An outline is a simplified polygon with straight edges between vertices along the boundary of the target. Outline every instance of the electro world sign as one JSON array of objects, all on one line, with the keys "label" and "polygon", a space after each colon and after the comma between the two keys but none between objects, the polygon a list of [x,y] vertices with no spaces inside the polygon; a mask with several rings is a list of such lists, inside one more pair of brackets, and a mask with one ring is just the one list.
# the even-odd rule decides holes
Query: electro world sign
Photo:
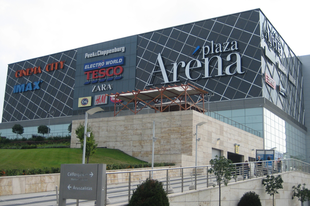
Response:
[{"label": "electro world sign", "polygon": [[119,80],[123,78],[122,74],[123,74],[124,69],[123,69],[122,65],[124,65],[124,56],[113,58],[112,58],[84,64],[84,68],[83,69],[86,76],[86,80],[88,80],[83,84],[85,85],[101,83],[103,84],[99,85],[93,85],[92,88],[92,92],[98,92],[103,91],[112,90],[113,86],[112,84],[106,83],[108,84],[104,84],[102,83],[109,82],[115,80]]},{"label": "electro world sign", "polygon": [[[242,71],[241,60],[241,56],[238,50],[238,45],[237,41],[219,43],[215,43],[212,41],[207,45],[202,47],[197,46],[193,54],[194,55],[202,52],[202,61],[195,59],[191,60],[188,62],[181,61],[172,63],[172,79],[168,79],[167,70],[163,62],[164,62],[160,53],[158,54],[157,58],[157,62],[159,66],[164,82],[162,84],[179,82],[180,80],[178,78],[179,69],[183,68],[186,76],[187,80],[196,80],[200,78],[211,78],[210,71],[210,65],[217,63],[217,74],[215,77],[227,76],[231,76],[237,74],[243,74],[246,72]],[[194,77],[192,75],[192,71],[197,69],[201,69],[204,62],[204,72],[199,74]],[[220,56],[222,53],[230,53],[225,57]]]}]

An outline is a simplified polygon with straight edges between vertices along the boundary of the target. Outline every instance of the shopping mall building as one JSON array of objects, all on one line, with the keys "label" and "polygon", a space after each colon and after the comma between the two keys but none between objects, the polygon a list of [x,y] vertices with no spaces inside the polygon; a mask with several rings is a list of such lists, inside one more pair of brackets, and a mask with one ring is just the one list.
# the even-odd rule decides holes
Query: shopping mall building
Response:
[{"label": "shopping mall building", "polygon": [[[30,137],[37,134],[37,126],[46,125],[51,128],[51,135],[70,135],[67,128],[72,122],[72,131],[80,124],[84,124],[85,112],[98,106],[105,111],[88,116],[89,125],[92,129],[99,147],[116,148],[150,162],[153,131],[153,124],[156,139],[155,146],[155,161],[172,161],[184,166],[190,165],[195,154],[196,137],[201,139],[198,143],[198,164],[208,164],[208,160],[217,153],[238,161],[255,158],[256,151],[273,149],[281,158],[293,157],[308,161],[310,144],[308,129],[310,120],[305,111],[310,111],[310,99],[307,95],[310,84],[310,56],[296,56],[261,10],[257,9],[167,28],[96,44],[9,64],[8,69],[2,121],[0,128],[1,135],[10,138],[15,138],[16,134],[12,133],[12,127],[17,123],[24,127],[24,137]],[[71,147],[80,147],[79,143],[72,132]],[[166,95],[169,90],[173,95]]]}]

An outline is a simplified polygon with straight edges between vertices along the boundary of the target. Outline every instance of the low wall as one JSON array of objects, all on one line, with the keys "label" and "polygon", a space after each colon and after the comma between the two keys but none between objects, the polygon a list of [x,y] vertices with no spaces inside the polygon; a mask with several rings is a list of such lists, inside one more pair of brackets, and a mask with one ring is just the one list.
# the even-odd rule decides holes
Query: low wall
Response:
[{"label": "low wall", "polygon": [[23,194],[28,193],[34,193],[41,192],[54,191],[57,185],[59,187],[60,178],[60,174],[58,173],[54,173],[56,174],[33,175],[10,176],[4,176],[0,177],[0,196],[9,195]]},{"label": "low wall", "polygon": [[[21,194],[42,192],[55,191],[57,186],[59,189],[60,177],[60,173],[56,173],[54,174],[28,175],[14,176],[4,176],[0,177],[0,196]],[[126,171],[139,171],[134,173],[133,173],[131,177],[131,181],[137,181],[144,180],[149,177],[150,173],[147,171],[140,171],[142,170],[146,170],[146,168],[136,168],[134,169],[115,170],[111,170],[107,173],[108,183],[109,184],[128,183],[129,177],[129,173],[126,173]],[[154,177],[165,177],[166,170],[160,171],[154,171],[153,173]],[[171,177],[179,175],[179,170],[172,170],[169,174]],[[154,169],[172,168],[174,167],[158,167]],[[117,174],[113,174],[113,172],[118,172]]]},{"label": "low wall", "polygon": [[[266,177],[262,177],[260,178],[250,179],[248,180],[229,183],[227,186],[222,186],[221,195],[222,193],[221,201],[222,205],[237,205],[242,196],[247,192],[252,191],[259,195],[260,199],[262,205],[272,205],[272,196],[271,196],[265,192],[265,188],[262,184],[262,179]],[[189,191],[182,193],[177,193],[168,195],[170,204],[170,206],[205,206],[218,205],[219,199],[219,187],[209,187],[209,188],[194,190],[196,191]],[[305,183],[307,188],[309,187],[310,183],[310,174],[301,172],[288,172],[284,173],[280,173],[283,180],[283,189],[278,190],[279,193],[275,195],[275,205],[290,206],[300,206],[300,203],[297,198],[292,199],[292,186]]]}]

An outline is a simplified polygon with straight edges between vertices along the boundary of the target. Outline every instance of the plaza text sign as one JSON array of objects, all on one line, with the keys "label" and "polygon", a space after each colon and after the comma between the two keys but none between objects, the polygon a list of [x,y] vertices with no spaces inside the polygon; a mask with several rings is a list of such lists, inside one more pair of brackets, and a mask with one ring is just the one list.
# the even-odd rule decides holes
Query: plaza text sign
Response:
[{"label": "plaza text sign", "polygon": [[[228,42],[220,43],[215,43],[212,41],[207,45],[202,48],[202,60],[194,59],[187,62],[181,61],[172,63],[172,79],[168,79],[167,70],[163,62],[160,52],[157,57],[157,61],[164,81],[162,84],[179,82],[180,81],[178,78],[179,69],[184,69],[185,75],[187,80],[196,80],[200,78],[211,78],[210,64],[217,65],[217,73],[216,77],[226,76],[231,76],[237,74],[244,74],[244,71],[242,71],[241,62],[241,56],[238,51],[237,53],[238,47],[237,41]],[[198,69],[203,69],[205,71],[193,77],[191,72]],[[229,53],[226,57],[221,56],[222,53]]]}]

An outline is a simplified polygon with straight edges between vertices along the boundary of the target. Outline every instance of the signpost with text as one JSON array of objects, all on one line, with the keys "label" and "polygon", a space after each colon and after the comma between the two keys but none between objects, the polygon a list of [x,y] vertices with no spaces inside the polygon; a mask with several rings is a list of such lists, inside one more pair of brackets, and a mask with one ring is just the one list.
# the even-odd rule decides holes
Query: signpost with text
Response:
[{"label": "signpost with text", "polygon": [[60,185],[59,202],[59,206],[66,206],[66,199],[75,199],[96,200],[96,205],[103,206],[105,205],[105,194],[106,172],[106,164],[66,164],[62,165],[61,164]]}]

